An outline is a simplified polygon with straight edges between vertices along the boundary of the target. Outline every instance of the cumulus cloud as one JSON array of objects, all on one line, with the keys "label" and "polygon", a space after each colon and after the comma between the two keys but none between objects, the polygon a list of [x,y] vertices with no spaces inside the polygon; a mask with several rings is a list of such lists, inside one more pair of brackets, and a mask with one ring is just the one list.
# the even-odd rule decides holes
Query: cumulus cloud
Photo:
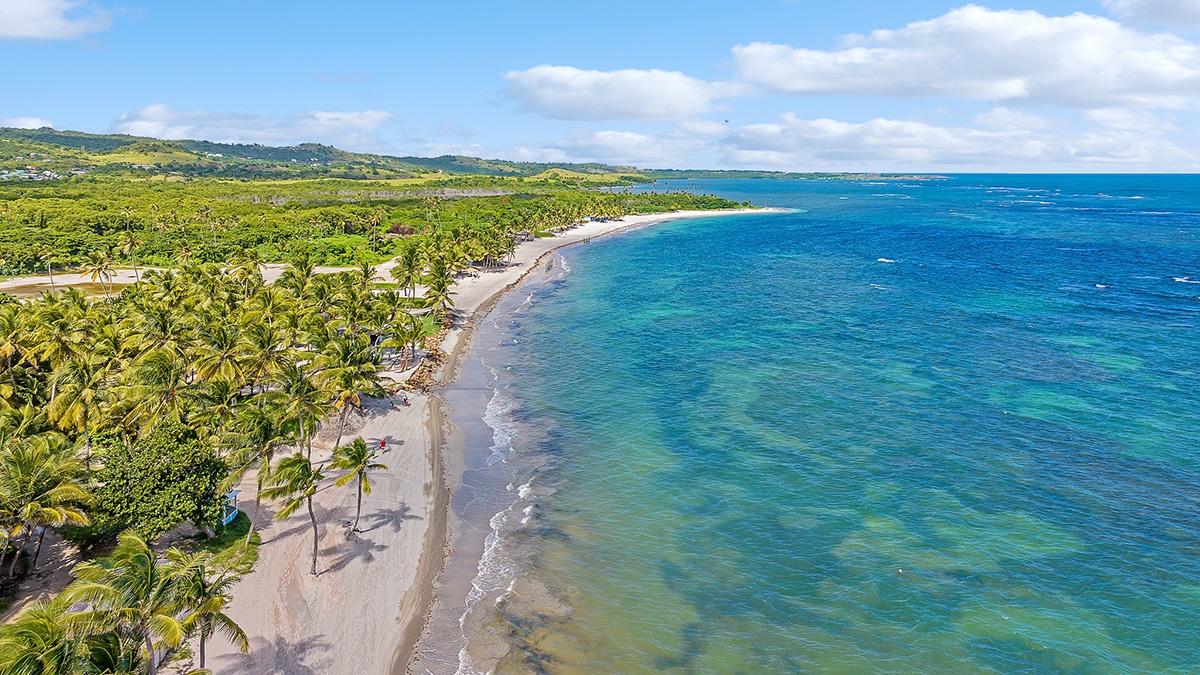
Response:
[{"label": "cumulus cloud", "polygon": [[44,127],[53,127],[53,123],[48,119],[33,117],[13,117],[0,120],[0,127],[4,127],[24,129],[38,129]]},{"label": "cumulus cloud", "polygon": [[[1050,126],[1044,121],[1016,118],[1029,124],[1010,124],[1005,128],[983,129],[932,125],[924,122],[881,118],[855,123],[826,119],[804,120],[791,113],[783,114],[777,123],[747,125],[736,130],[723,140],[726,162],[738,166],[776,166],[788,168],[820,168],[859,169],[866,165],[917,170],[941,167],[1001,167],[1044,170],[1067,166],[1096,170],[1106,168],[1157,167],[1181,170],[1200,166],[1200,154],[1177,146],[1161,133],[1162,124],[1138,126],[1123,123],[1131,118],[1144,120],[1144,112],[1112,111],[1107,115],[1091,116],[1092,125],[1082,130],[1039,130]],[[994,110],[991,119],[1006,121],[1004,114]]]},{"label": "cumulus cloud", "polygon": [[986,129],[999,130],[1031,130],[1044,129],[1050,126],[1051,122],[1047,118],[1019,111],[1015,111],[1002,106],[992,108],[975,116],[976,124]]},{"label": "cumulus cloud", "polygon": [[510,71],[504,76],[508,83],[508,92],[523,109],[551,118],[574,120],[675,120],[697,116],[712,109],[716,99],[735,95],[740,90],[739,86],[726,83],[711,83],[673,71],[632,69],[611,71],[584,70],[567,66],[542,65],[523,71]]},{"label": "cumulus cloud", "polygon": [[1200,0],[1102,0],[1102,4],[1119,17],[1133,21],[1151,23],[1169,26],[1177,26],[1200,27]]},{"label": "cumulus cloud", "polygon": [[85,0],[0,0],[0,39],[73,39],[108,28],[112,22],[109,13],[102,8]]},{"label": "cumulus cloud", "polygon": [[258,143],[266,145],[294,145],[306,142],[320,142],[351,150],[378,151],[386,147],[378,134],[380,127],[395,117],[391,113],[373,110],[349,112],[310,111],[283,117],[274,117],[240,113],[176,110],[164,104],[154,104],[120,116],[112,126],[112,132],[166,139],[197,139],[233,143]]},{"label": "cumulus cloud", "polygon": [[970,4],[932,20],[915,22],[897,30],[877,30],[866,36],[850,35],[840,50],[815,50],[762,42],[736,46],[733,51],[741,77],[782,92],[805,94],[863,94],[897,96],[942,96],[986,101],[1047,103],[1073,108],[1192,108],[1200,88],[1200,47],[1175,35],[1142,33],[1105,18],[1080,13],[1052,18],[1033,11],[995,11]]}]

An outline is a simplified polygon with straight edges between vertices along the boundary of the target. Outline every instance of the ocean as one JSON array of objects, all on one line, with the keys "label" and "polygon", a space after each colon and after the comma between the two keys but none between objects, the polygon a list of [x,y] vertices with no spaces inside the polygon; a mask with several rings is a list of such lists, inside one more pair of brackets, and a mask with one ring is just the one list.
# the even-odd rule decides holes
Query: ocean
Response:
[{"label": "ocean", "polygon": [[487,535],[454,637],[441,641],[447,673],[1195,673],[1200,666],[1200,176],[972,176],[919,180],[696,180],[698,190],[788,211],[667,222],[573,246],[499,305],[477,334],[475,374],[460,386],[486,393],[486,435],[454,508]]}]

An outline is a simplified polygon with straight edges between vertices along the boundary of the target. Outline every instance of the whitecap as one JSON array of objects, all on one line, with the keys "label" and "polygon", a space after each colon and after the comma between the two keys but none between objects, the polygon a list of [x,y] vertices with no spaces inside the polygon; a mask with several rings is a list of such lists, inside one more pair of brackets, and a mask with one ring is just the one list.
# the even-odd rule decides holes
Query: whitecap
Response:
[{"label": "whitecap", "polygon": [[885,258],[883,257],[879,257],[881,258],[877,258],[877,262],[887,263],[892,264],[896,262],[894,259]]}]

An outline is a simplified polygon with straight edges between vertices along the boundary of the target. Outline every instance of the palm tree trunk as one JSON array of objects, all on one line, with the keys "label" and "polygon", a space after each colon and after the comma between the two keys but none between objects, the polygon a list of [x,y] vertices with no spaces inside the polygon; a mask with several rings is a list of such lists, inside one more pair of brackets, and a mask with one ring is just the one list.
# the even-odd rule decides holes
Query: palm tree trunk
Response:
[{"label": "palm tree trunk", "polygon": [[313,528],[313,546],[311,570],[312,575],[317,575],[317,559],[319,547],[319,533],[312,505],[312,498],[311,496],[306,499],[308,511]]},{"label": "palm tree trunk", "polygon": [[52,288],[52,292],[56,292],[56,289],[52,269],[50,262],[47,262],[47,268]]},{"label": "palm tree trunk", "polygon": [[352,532],[357,532],[357,529],[361,513],[362,492],[362,480],[363,476],[360,473],[358,482],[357,503],[355,520],[352,526]]},{"label": "palm tree trunk", "polygon": [[36,569],[38,559],[40,555],[40,549],[41,549],[45,533],[47,528],[43,527],[39,534],[35,548],[34,554],[29,569],[31,572]]},{"label": "palm tree trunk", "polygon": [[205,652],[206,642],[208,635],[207,621],[204,621],[201,626],[198,649],[199,657],[199,668],[204,671],[205,668]]},{"label": "palm tree trunk", "polygon": [[306,444],[306,430],[305,430],[303,409],[301,407],[298,411],[298,417],[300,426],[301,442],[302,445],[306,445],[306,457],[311,463],[311,444]]},{"label": "palm tree trunk", "polygon": [[16,548],[13,554],[13,558],[8,571],[8,579],[15,579],[15,569],[21,552],[25,549],[32,534],[32,529],[28,529],[25,537],[20,546]]},{"label": "palm tree trunk", "polygon": [[340,445],[340,441],[343,435],[344,430],[345,418],[347,409],[346,405],[343,405],[340,415],[339,430],[337,440],[335,444],[335,451]]},{"label": "palm tree trunk", "polygon": [[143,627],[142,632],[143,641],[147,651],[147,675],[156,675],[157,669],[157,655],[154,649],[152,640],[148,630]]},{"label": "palm tree trunk", "polygon": [[251,542],[252,537],[255,531],[255,527],[259,516],[259,512],[261,501],[260,495],[262,483],[261,473],[257,483],[256,491],[254,516],[251,518],[249,530],[245,541],[245,545],[248,546]]}]

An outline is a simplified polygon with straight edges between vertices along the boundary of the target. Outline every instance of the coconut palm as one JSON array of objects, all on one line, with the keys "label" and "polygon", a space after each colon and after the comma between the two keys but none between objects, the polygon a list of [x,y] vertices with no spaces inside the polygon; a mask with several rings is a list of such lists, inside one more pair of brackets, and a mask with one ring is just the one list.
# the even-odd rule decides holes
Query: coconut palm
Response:
[{"label": "coconut palm", "polygon": [[77,579],[64,591],[65,600],[73,604],[82,602],[87,608],[69,616],[72,623],[91,631],[111,631],[137,641],[144,650],[144,662],[146,675],[156,675],[161,661],[185,641],[186,628],[183,622],[186,611],[179,599],[180,576],[176,565],[159,557],[145,541],[131,531],[119,536],[119,544],[109,557],[77,565],[72,572]]},{"label": "coconut palm", "polygon": [[135,273],[135,282],[140,282],[140,275],[135,253],[138,246],[138,241],[135,235],[128,227],[127,222],[127,228],[121,237],[121,244],[122,252],[130,261]]},{"label": "coconut palm", "polygon": [[394,259],[396,264],[390,271],[391,276],[401,287],[405,289],[410,297],[415,297],[415,288],[422,275],[424,267],[420,245],[411,240],[406,243],[399,256]]},{"label": "coconut palm", "polygon": [[35,568],[46,527],[60,527],[67,523],[81,525],[90,522],[80,507],[91,502],[91,498],[80,481],[84,467],[66,439],[56,434],[41,434],[9,447],[0,456],[0,474],[3,478],[2,488],[15,524],[11,531],[13,537],[23,537],[13,556],[8,572],[8,578],[14,578],[19,554],[27,545],[35,532],[40,532],[30,568]]},{"label": "coconut palm", "polygon": [[369,341],[360,337],[342,337],[331,340],[324,351],[313,360],[318,369],[320,381],[332,394],[334,407],[339,413],[339,430],[335,447],[339,446],[344,431],[345,419],[350,407],[361,407],[361,395],[381,393],[378,371],[380,366],[379,358],[370,348]]},{"label": "coconut palm", "polygon": [[112,300],[110,292],[112,285],[113,259],[105,252],[94,251],[87,254],[83,270],[88,273],[93,282],[99,282],[105,294],[106,299]]},{"label": "coconut palm", "polygon": [[243,352],[245,347],[239,326],[235,323],[218,320],[200,327],[197,333],[197,345],[193,353],[192,365],[197,379],[204,382],[219,379],[234,383],[241,383],[244,379]]},{"label": "coconut palm", "polygon": [[313,542],[311,568],[310,572],[315,576],[317,572],[317,558],[319,550],[319,531],[312,504],[312,499],[324,477],[320,472],[320,467],[316,467],[300,452],[281,460],[271,476],[271,485],[261,492],[264,497],[281,500],[283,504],[275,515],[276,519],[283,520],[292,514],[304,504],[307,508],[313,531]]},{"label": "coconut palm", "polygon": [[321,404],[329,398],[329,392],[318,385],[305,368],[295,362],[286,362],[272,380],[286,407],[286,413],[296,418],[300,437],[300,443],[305,446],[306,454],[311,460],[311,438],[316,428],[317,423],[325,418],[325,407]]},{"label": "coconut palm", "polygon": [[71,630],[67,618],[69,614],[69,604],[60,598],[51,601],[36,603],[24,611],[10,624],[0,628],[0,672],[24,675],[72,675],[76,673],[95,672],[89,668],[90,647]]},{"label": "coconut palm", "polygon": [[273,402],[271,404],[245,406],[240,409],[234,421],[234,430],[226,444],[236,448],[230,457],[233,469],[223,485],[224,489],[231,489],[252,468],[257,464],[257,472],[254,515],[250,520],[250,526],[245,542],[250,543],[257,524],[264,484],[268,481],[271,473],[271,463],[277,449],[289,439],[288,426],[290,419],[283,407]]},{"label": "coconut palm", "polygon": [[180,422],[186,418],[187,397],[183,394],[187,386],[188,364],[180,355],[168,349],[155,349],[137,361],[125,374],[126,385],[120,388],[121,404],[129,409],[123,421],[127,427],[149,428],[162,421]]},{"label": "coconut palm", "polygon": [[291,360],[291,351],[287,346],[286,334],[274,325],[265,323],[254,323],[245,327],[243,332],[244,338],[242,349],[243,361],[247,378],[253,391],[263,380],[279,370],[283,365]]},{"label": "coconut palm", "polygon": [[101,357],[90,355],[81,355],[69,359],[52,374],[55,394],[48,407],[49,420],[65,431],[73,431],[84,436],[85,464],[90,472],[92,434],[114,396],[110,389],[112,377]]},{"label": "coconut palm", "polygon": [[52,263],[56,261],[56,256],[53,250],[47,249],[42,251],[38,254],[38,258],[46,263],[46,267],[51,285],[51,292],[57,291],[56,290],[52,267]]},{"label": "coconut palm", "polygon": [[386,465],[372,461],[376,454],[374,450],[368,448],[362,437],[356,437],[351,444],[345,447],[336,449],[329,468],[343,470],[349,472],[334,481],[337,486],[342,487],[354,481],[357,487],[356,515],[352,525],[351,531],[356,533],[361,513],[362,495],[370,495],[372,486],[366,472],[374,470],[388,470]]},{"label": "coconut palm", "polygon": [[218,634],[224,636],[242,652],[248,651],[249,641],[243,630],[224,612],[230,599],[229,588],[240,579],[231,569],[214,570],[212,555],[204,552],[188,554],[178,549],[167,550],[166,556],[175,569],[176,599],[187,611],[182,625],[189,634],[196,634],[198,642],[198,663],[200,670],[205,668],[207,640]]}]

